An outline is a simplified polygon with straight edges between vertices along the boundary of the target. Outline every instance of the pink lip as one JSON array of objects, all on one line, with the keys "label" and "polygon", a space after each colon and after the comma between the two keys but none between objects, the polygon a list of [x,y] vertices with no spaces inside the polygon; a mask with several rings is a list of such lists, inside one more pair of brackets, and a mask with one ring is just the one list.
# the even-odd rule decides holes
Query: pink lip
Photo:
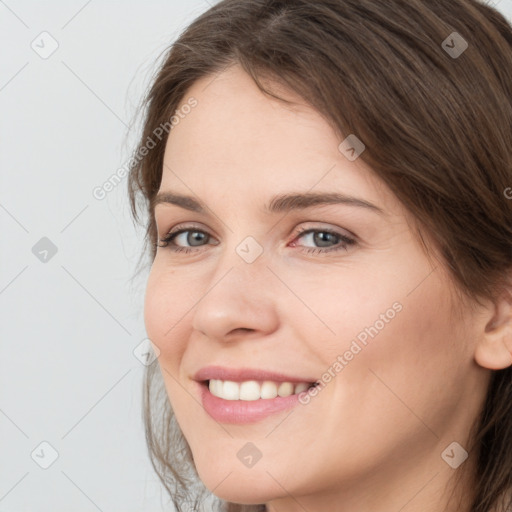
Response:
[{"label": "pink lip", "polygon": [[204,409],[213,419],[221,423],[242,424],[253,423],[261,420],[272,414],[291,408],[299,403],[299,395],[295,394],[287,397],[277,397],[273,399],[261,399],[253,401],[237,400],[225,400],[213,395],[209,390],[207,381],[214,379],[219,380],[239,382],[250,380],[299,383],[303,382],[312,383],[316,380],[308,378],[294,377],[280,373],[256,369],[233,369],[217,366],[208,366],[199,370],[193,377],[199,387],[199,391]]},{"label": "pink lip", "polygon": [[253,423],[261,420],[273,414],[290,408],[298,404],[299,395],[291,395],[287,397],[277,397],[273,399],[262,399],[253,401],[235,400],[225,400],[211,394],[206,383],[197,383],[200,388],[200,393],[203,406],[206,412],[215,420],[220,423],[241,424]]},{"label": "pink lip", "polygon": [[300,382],[313,383],[316,379],[296,377],[291,376],[280,373],[265,371],[267,370],[241,368],[237,369],[233,369],[217,366],[208,366],[199,370],[194,376],[193,379],[200,382],[214,379],[217,380],[227,380],[236,382],[240,382],[249,380],[281,382],[302,383]]}]

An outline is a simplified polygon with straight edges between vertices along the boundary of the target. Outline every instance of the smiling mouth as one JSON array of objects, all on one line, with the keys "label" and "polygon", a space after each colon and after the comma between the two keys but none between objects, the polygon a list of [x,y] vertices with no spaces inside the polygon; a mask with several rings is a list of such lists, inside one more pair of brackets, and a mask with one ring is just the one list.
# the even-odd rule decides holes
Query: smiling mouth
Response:
[{"label": "smiling mouth", "polygon": [[309,389],[318,385],[318,382],[301,382],[297,383],[287,382],[261,381],[251,380],[239,382],[225,380],[211,379],[202,382],[209,390],[212,395],[225,400],[242,400],[247,401],[268,400],[280,397],[287,397],[293,395],[297,395]]}]

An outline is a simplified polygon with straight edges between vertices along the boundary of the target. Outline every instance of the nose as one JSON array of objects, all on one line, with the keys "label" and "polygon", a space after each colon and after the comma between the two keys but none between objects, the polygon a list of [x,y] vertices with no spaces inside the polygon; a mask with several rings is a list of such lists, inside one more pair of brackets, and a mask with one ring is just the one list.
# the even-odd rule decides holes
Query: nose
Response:
[{"label": "nose", "polygon": [[258,338],[271,333],[278,328],[278,316],[275,305],[276,296],[273,284],[275,277],[261,260],[252,264],[230,260],[230,266],[219,265],[213,275],[195,309],[192,325],[194,329],[200,332],[209,339],[224,342],[233,341],[243,335],[257,335]]}]

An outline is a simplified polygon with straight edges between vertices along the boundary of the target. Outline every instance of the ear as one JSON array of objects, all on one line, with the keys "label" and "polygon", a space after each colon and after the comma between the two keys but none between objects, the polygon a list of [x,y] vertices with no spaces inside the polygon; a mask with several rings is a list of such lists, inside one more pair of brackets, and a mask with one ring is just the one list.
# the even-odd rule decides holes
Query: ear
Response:
[{"label": "ear", "polygon": [[507,368],[512,365],[512,294],[510,289],[507,289],[493,305],[489,310],[489,314],[490,318],[475,348],[475,360],[482,367],[495,370]]}]

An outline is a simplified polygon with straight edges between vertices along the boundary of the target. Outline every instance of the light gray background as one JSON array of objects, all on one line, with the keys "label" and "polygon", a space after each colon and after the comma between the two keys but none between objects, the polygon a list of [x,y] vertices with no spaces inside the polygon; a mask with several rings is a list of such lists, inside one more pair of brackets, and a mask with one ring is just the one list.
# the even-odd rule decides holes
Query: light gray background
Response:
[{"label": "light gray background", "polygon": [[[0,2],[0,260],[0,511],[144,512],[165,510],[166,497],[154,475],[147,456],[141,417],[141,385],[144,366],[131,352],[145,337],[142,313],[145,275],[130,283],[142,245],[131,220],[126,195],[126,178],[101,202],[91,193],[129,159],[135,138],[126,131],[161,52],[191,20],[210,6],[205,0],[187,0],[142,2],[86,0],[45,2],[8,0]],[[60,455],[48,469],[42,469],[30,456],[43,440],[49,442]],[[44,264],[31,251],[40,238],[48,237],[59,251]],[[60,46],[47,60],[31,49],[31,41],[49,49],[49,43],[37,36],[47,30]],[[34,456],[40,462],[52,455],[43,445]]]},{"label": "light gray background", "polygon": [[[127,129],[161,52],[191,20],[209,7],[207,0],[177,0],[142,2],[85,0],[47,2],[0,0],[0,257],[0,512],[95,512],[135,512],[171,510],[147,456],[141,417],[141,386],[144,365],[132,353],[145,337],[142,311],[146,273],[130,283],[141,248],[142,231],[135,230],[129,214],[125,179],[102,201],[93,198],[92,189],[101,185],[129,159],[137,131],[127,138]],[[45,255],[43,247],[32,253],[32,248],[45,236],[57,247],[56,255]],[[510,18],[512,14],[512,0],[493,2]],[[47,59],[40,56],[55,43],[41,32],[47,31],[59,46]],[[52,461],[52,449],[59,456],[46,470],[40,466]]]}]

